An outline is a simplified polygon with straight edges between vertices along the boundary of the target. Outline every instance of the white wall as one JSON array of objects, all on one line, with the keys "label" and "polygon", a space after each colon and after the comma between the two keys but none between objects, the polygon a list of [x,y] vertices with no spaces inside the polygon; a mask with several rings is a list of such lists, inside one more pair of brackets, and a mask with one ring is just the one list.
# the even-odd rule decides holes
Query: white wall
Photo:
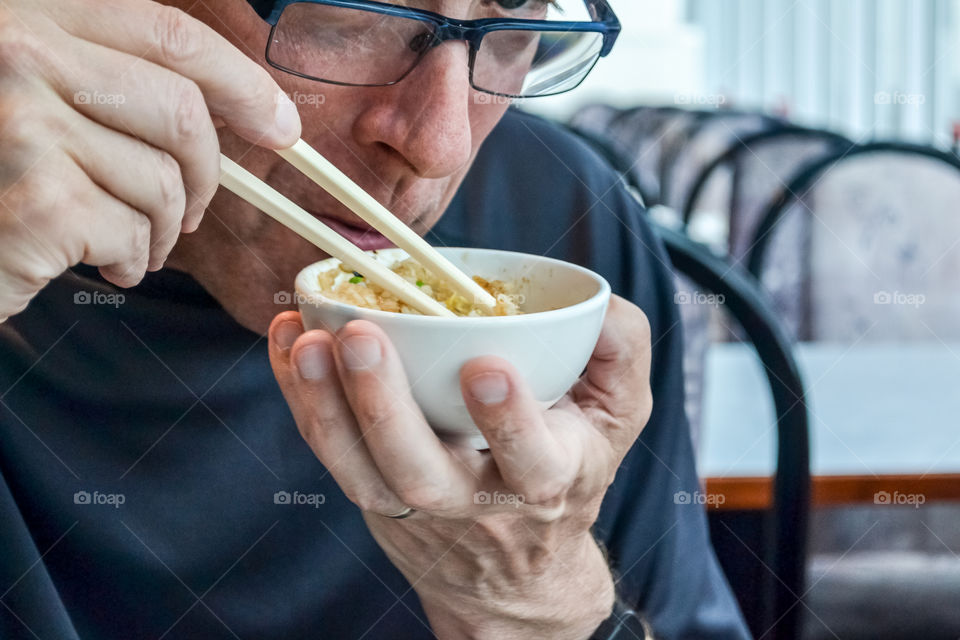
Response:
[{"label": "white wall", "polygon": [[582,86],[570,94],[527,101],[522,108],[564,119],[585,103],[602,102],[625,106],[643,103],[688,103],[706,106],[722,101],[731,106],[782,112],[803,123],[840,130],[856,139],[901,138],[949,146],[953,122],[960,121],[960,0],[610,0],[625,28],[612,54],[601,61]]},{"label": "white wall", "polygon": [[746,107],[776,108],[786,106],[793,118],[813,125],[837,128],[856,138],[902,138],[949,145],[953,119],[960,118],[958,87],[960,28],[960,0],[689,0],[692,22],[703,28],[706,65],[703,92],[725,92],[733,103]]}]

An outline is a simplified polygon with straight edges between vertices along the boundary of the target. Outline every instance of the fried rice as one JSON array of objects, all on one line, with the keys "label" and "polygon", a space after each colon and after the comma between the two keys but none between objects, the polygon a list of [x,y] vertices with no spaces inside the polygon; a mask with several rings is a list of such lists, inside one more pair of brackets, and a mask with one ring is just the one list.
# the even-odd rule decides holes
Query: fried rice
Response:
[{"label": "fried rice", "polygon": [[[446,281],[435,277],[411,257],[392,265],[391,270],[418,287],[425,293],[444,305],[456,315],[465,317],[522,315],[520,308],[524,298],[518,283],[499,280],[487,280],[475,275],[472,279],[497,300],[493,315],[487,312],[453,290]],[[324,296],[333,300],[360,307],[391,312],[422,315],[419,311],[404,303],[391,293],[371,282],[367,282],[363,276],[340,266],[318,274],[318,283]]]}]

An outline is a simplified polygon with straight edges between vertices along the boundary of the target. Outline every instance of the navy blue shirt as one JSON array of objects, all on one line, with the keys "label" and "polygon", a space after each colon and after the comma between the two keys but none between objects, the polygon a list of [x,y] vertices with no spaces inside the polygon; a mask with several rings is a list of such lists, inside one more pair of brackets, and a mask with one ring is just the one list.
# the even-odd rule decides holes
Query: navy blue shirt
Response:
[{"label": "navy blue shirt", "polygon": [[[371,538],[359,514],[300,437],[268,365],[266,339],[239,326],[189,275],[170,270],[149,274],[137,288],[120,291],[98,277],[95,270],[80,265],[49,284],[23,312],[0,326],[0,623],[0,638],[171,639],[423,639],[433,637],[415,593]],[[594,532],[608,551],[621,596],[643,611],[660,638],[746,638],[747,632],[713,554],[702,508],[674,502],[674,493],[699,487],[682,403],[681,334],[665,252],[641,217],[642,211],[611,170],[575,137],[533,116],[510,112],[491,134],[451,206],[429,238],[436,244],[492,247],[549,255],[587,266],[608,278],[615,292],[637,303],[649,316],[653,333],[653,415],[607,494]],[[277,504],[277,492],[317,496],[308,504]]]}]

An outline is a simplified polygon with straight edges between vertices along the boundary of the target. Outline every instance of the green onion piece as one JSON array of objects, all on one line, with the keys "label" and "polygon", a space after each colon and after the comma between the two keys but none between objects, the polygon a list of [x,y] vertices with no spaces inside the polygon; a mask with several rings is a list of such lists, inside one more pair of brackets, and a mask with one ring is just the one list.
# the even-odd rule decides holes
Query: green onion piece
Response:
[{"label": "green onion piece", "polygon": [[362,276],[356,275],[358,276],[351,277],[349,280],[350,283],[356,284],[362,282],[364,278]]},{"label": "green onion piece", "polygon": [[416,282],[416,286],[421,287],[425,284],[422,280],[418,279]]}]

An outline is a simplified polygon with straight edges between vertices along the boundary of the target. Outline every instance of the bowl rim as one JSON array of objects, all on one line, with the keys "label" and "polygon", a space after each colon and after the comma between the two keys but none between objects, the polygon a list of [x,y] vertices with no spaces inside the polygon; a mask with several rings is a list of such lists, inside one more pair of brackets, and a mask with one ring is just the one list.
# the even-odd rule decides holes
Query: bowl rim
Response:
[{"label": "bowl rim", "polygon": [[[329,260],[338,260],[334,258],[329,258],[312,263],[299,271],[295,279],[294,287],[299,307],[306,303],[316,306],[318,298],[326,305],[342,310],[364,315],[363,319],[379,319],[395,319],[399,316],[405,318],[407,322],[419,322],[432,324],[453,322],[457,326],[468,324],[507,324],[536,321],[549,318],[554,320],[558,314],[577,315],[588,312],[597,304],[605,304],[611,294],[611,287],[604,277],[589,269],[571,262],[540,255],[508,250],[471,247],[444,247],[435,247],[442,253],[461,251],[467,251],[530,257],[542,262],[551,263],[586,275],[599,285],[596,292],[584,300],[566,307],[511,316],[458,316],[453,318],[414,314],[405,314],[362,307],[331,299],[318,292],[306,293],[301,286],[301,280],[306,277],[306,272]],[[404,251],[396,246],[383,249],[370,250],[365,253],[377,253],[387,251]]]}]

